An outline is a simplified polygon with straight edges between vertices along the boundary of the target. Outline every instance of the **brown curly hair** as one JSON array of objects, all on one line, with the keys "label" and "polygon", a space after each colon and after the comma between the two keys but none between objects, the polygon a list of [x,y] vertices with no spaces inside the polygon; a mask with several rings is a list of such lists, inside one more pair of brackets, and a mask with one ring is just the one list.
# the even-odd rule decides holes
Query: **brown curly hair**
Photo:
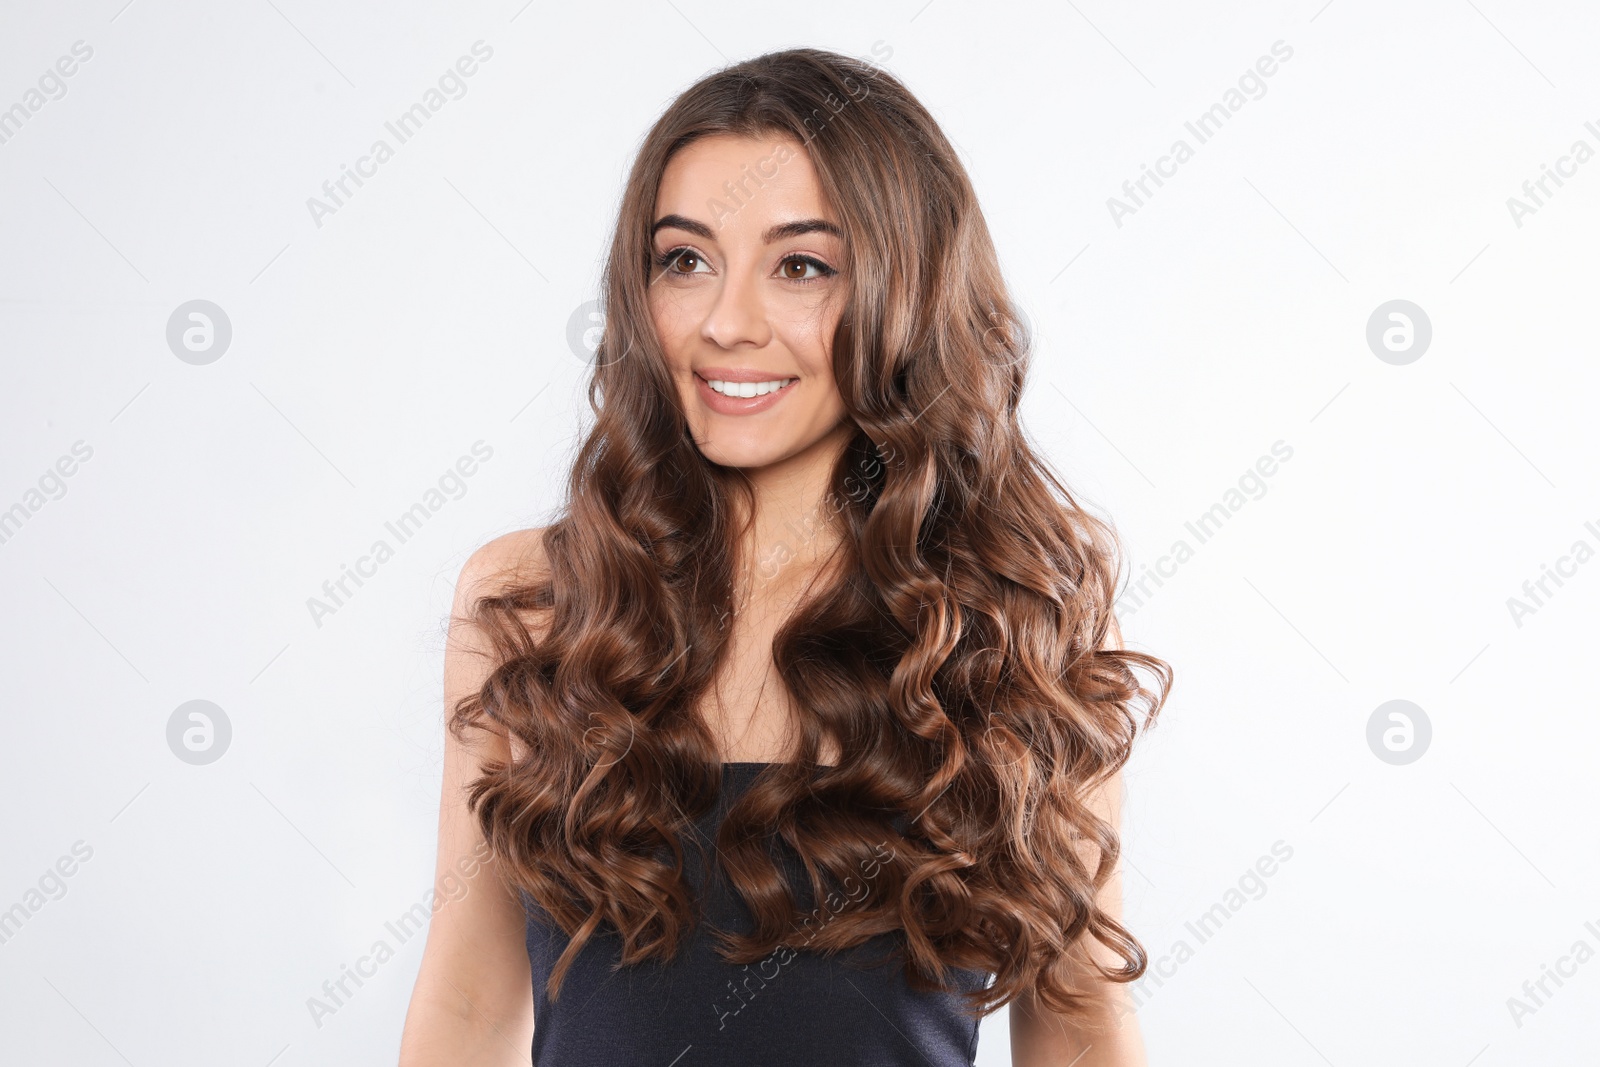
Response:
[{"label": "brown curly hair", "polygon": [[[489,634],[496,665],[483,686],[456,706],[449,725],[512,734],[527,746],[526,758],[485,764],[468,800],[504,872],[573,938],[546,985],[552,1001],[574,956],[602,922],[621,935],[622,964],[673,957],[696,914],[683,875],[682,835],[715,800],[721,763],[711,733],[693,710],[725,661],[739,537],[734,503],[754,501],[744,474],[706,462],[696,448],[648,311],[651,217],[662,172],[676,150],[711,133],[801,141],[844,228],[849,296],[831,346],[834,378],[856,432],[833,469],[828,520],[840,533],[837,580],[796,609],[772,640],[773,661],[798,709],[799,761],[771,766],[729,811],[716,836],[718,861],[755,919],[751,934],[716,931],[725,960],[744,965],[767,957],[807,923],[769,848],[779,838],[802,857],[817,901],[887,849],[891,855],[860,901],[812,932],[808,948],[829,954],[889,931],[903,937],[907,982],[935,989],[949,966],[992,972],[993,984],[967,998],[984,1015],[1028,991],[1060,1013],[1084,1010],[1067,961],[1078,942],[1096,938],[1124,962],[1101,977],[1127,983],[1145,973],[1143,947],[1096,899],[1117,865],[1119,836],[1085,799],[1125,764],[1140,726],[1153,724],[1172,681],[1164,660],[1117,647],[1112,609],[1121,567],[1113,527],[1084,510],[1030,445],[1017,419],[1032,344],[1010,299],[969,178],[933,118],[896,78],[870,63],[807,47],[765,55],[719,70],[681,93],[646,135],[627,181],[603,279],[605,322],[587,395],[596,417],[574,460],[562,514],[542,534],[545,573],[471,601],[472,622]],[[844,754],[838,766],[818,765],[827,738]],[[533,611],[550,623],[536,640],[525,623]]]}]

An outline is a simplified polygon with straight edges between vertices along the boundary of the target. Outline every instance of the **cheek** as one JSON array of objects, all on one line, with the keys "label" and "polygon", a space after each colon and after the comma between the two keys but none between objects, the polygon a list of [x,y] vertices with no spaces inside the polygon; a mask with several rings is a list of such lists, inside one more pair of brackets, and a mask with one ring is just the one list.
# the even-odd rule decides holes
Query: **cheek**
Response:
[{"label": "cheek", "polygon": [[674,301],[657,297],[652,293],[650,304],[651,319],[658,339],[667,357],[675,363],[681,362],[681,353],[686,352],[686,341],[692,330],[692,323],[681,307]]},{"label": "cheek", "polygon": [[832,366],[831,349],[839,316],[825,312],[808,311],[788,318],[781,326],[781,336],[803,372],[815,375],[827,373]]}]

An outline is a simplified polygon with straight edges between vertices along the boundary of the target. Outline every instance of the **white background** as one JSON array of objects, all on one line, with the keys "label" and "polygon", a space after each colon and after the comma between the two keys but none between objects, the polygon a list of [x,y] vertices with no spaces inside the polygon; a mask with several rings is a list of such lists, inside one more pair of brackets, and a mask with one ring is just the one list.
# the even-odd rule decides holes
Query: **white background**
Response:
[{"label": "white background", "polygon": [[[566,343],[569,316],[594,295],[624,173],[642,134],[674,95],[720,64],[795,44],[882,55],[960,146],[1017,297],[1038,331],[1025,424],[1086,503],[1115,521],[1138,575],[1280,440],[1294,455],[1124,623],[1129,642],[1174,664],[1173,698],[1127,771],[1127,921],[1153,959],[1139,1015],[1153,1063],[1452,1067],[1576,1063],[1594,1049],[1600,961],[1588,960],[1534,1004],[1522,985],[1600,934],[1594,651],[1600,562],[1588,561],[1518,621],[1506,603],[1582,540],[1598,549],[1595,305],[1600,160],[1587,161],[1518,226],[1506,202],[1581,139],[1600,150],[1600,13],[1578,2],[1079,4],[649,2],[602,10],[534,3],[109,2],[27,6],[7,0],[0,28],[0,109],[13,106],[81,39],[94,54],[0,149],[0,510],[21,506],[0,549],[5,614],[0,909],[43,899],[0,946],[0,1011],[8,1064],[392,1064],[422,945],[416,937],[318,1027],[306,1005],[430,888],[441,746],[443,623],[456,573],[471,549],[501,532],[549,521],[586,411],[585,364]],[[318,227],[306,205],[481,38],[494,55],[396,156]],[[481,439],[493,457],[320,626],[306,606]],[[1405,366],[1379,360],[1365,340],[1372,311],[1394,298],[1415,302],[1432,322],[1431,346]],[[220,360],[191,366],[166,345],[167,318],[193,298],[224,308],[234,336]],[[192,767],[167,747],[168,717],[194,698],[220,705],[233,731],[223,759]],[[1433,737],[1421,759],[1393,766],[1368,749],[1367,719],[1392,698],[1424,708]],[[1206,144],[1184,130],[1281,39],[1293,54]],[[1196,154],[1119,226],[1106,203],[1182,136]],[[1280,840],[1293,854],[1233,910],[1226,894]],[[78,841],[91,850],[55,898],[28,895]],[[1008,1063],[1005,1015],[984,1023],[979,1063]],[[45,474],[81,440],[93,454],[52,490]],[[1203,945],[1185,926],[1222,901],[1229,918]]]}]

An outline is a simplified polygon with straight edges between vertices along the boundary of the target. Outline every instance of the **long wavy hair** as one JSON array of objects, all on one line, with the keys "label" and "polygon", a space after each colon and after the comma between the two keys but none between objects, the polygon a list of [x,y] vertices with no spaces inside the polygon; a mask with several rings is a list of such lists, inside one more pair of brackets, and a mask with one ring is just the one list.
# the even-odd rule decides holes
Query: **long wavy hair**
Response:
[{"label": "long wavy hair", "polygon": [[[944,988],[947,966],[994,974],[986,989],[964,993],[970,1010],[986,1015],[1026,991],[1059,1013],[1085,1010],[1069,957],[1089,937],[1113,949],[1122,966],[1093,965],[1104,980],[1129,983],[1145,972],[1144,948],[1096,899],[1119,858],[1119,835],[1089,807],[1087,793],[1124,765],[1140,727],[1152,725],[1171,684],[1170,666],[1151,655],[1117,648],[1112,610],[1121,569],[1112,526],[1086,512],[1030,446],[1017,418],[1031,351],[966,172],[933,118],[897,79],[872,63],[805,47],[762,55],[711,74],[679,95],[646,135],[627,181],[601,287],[605,318],[587,395],[596,420],[576,453],[562,513],[542,534],[547,569],[472,600],[470,621],[489,634],[496,664],[481,689],[458,702],[450,726],[513,734],[527,746],[524,759],[487,762],[467,793],[501,870],[572,938],[545,986],[552,1001],[577,952],[602,924],[621,936],[621,965],[673,958],[698,913],[683,877],[682,838],[717,799],[721,755],[695,708],[726,660],[740,540],[754,507],[746,475],[708,462],[697,449],[647,307],[652,214],[662,172],[676,151],[704,135],[786,136],[802,144],[845,231],[846,302],[831,345],[833,374],[855,432],[835,466],[823,518],[838,534],[836,579],[794,611],[772,640],[772,659],[797,709],[798,760],[769,767],[729,810],[716,835],[717,861],[755,920],[751,933],[714,932],[724,960],[752,964],[808,935],[807,949],[831,954],[890,932],[904,949],[906,981],[915,989]],[[819,926],[803,912],[770,849],[779,839],[804,860],[813,900],[831,899],[888,845],[892,856],[853,903]],[[828,737],[843,755],[836,767],[819,764]],[[549,622],[537,639],[526,624],[532,612]]]}]

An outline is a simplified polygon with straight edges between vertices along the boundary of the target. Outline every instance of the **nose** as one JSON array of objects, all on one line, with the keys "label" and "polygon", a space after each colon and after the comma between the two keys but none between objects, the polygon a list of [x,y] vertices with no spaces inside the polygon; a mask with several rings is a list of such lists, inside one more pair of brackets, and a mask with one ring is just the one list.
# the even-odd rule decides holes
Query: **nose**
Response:
[{"label": "nose", "polygon": [[703,338],[725,349],[731,349],[743,345],[756,348],[765,347],[771,339],[771,328],[768,322],[759,282],[738,277],[731,270],[725,276],[702,323],[701,332]]}]

